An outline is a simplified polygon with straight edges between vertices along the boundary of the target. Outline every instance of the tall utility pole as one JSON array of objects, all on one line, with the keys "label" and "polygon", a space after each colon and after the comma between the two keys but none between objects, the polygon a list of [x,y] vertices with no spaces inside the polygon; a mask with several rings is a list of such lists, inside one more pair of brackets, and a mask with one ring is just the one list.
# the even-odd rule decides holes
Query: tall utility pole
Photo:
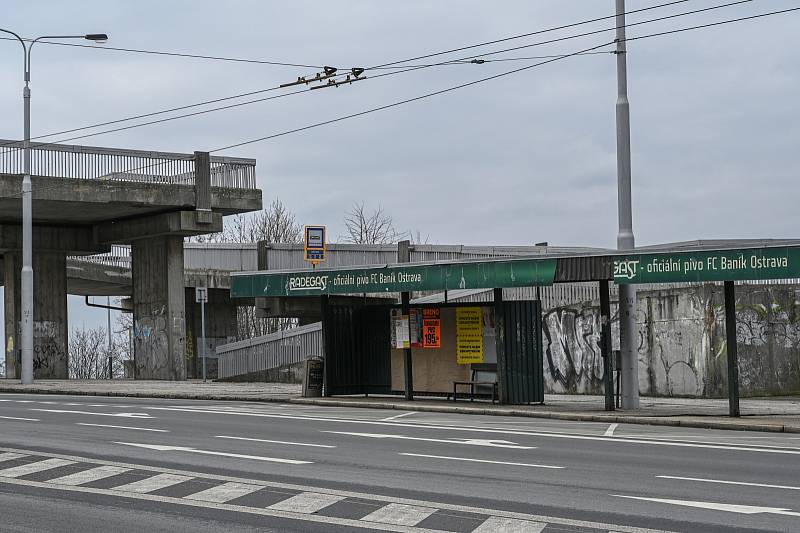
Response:
[{"label": "tall utility pole", "polygon": [[[625,12],[625,0],[616,0],[616,47],[618,96],[616,104],[618,200],[618,224],[617,249],[621,251],[632,250],[635,245],[632,223],[630,133],[630,116],[627,86]],[[638,352],[636,344],[636,291],[633,285],[623,284],[619,286],[620,342],[622,365],[621,371],[622,385],[622,409],[635,409],[639,407],[638,370]]]},{"label": "tall utility pole", "polygon": [[12,35],[19,41],[23,48],[24,64],[23,108],[24,116],[22,204],[22,240],[21,299],[21,369],[20,376],[23,384],[33,384],[34,288],[33,284],[32,225],[32,193],[30,139],[30,61],[32,46],[42,39],[84,39],[96,42],[105,42],[108,38],[106,34],[66,35],[53,35],[41,36],[35,39],[24,39],[15,32],[0,28],[0,32]]}]

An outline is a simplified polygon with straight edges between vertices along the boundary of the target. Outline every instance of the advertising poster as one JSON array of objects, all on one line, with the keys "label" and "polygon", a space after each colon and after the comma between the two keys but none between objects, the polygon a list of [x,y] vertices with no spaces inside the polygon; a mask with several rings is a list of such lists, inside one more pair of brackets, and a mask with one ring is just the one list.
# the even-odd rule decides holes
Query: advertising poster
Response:
[{"label": "advertising poster", "polygon": [[458,364],[482,363],[484,361],[483,338],[483,315],[481,307],[460,307],[456,309],[456,355]]},{"label": "advertising poster", "polygon": [[422,311],[423,322],[422,320],[422,332],[423,330],[422,340],[423,348],[428,349],[439,349],[441,346],[441,331],[440,310],[437,308],[425,308]]}]

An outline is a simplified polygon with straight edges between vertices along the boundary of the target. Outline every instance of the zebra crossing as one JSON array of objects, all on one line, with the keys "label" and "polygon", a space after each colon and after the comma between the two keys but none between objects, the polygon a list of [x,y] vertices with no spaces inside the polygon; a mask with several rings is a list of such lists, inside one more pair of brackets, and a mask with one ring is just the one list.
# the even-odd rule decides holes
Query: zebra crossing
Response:
[{"label": "zebra crossing", "polygon": [[139,465],[114,463],[92,459],[18,450],[0,451],[0,484],[25,485],[203,507],[209,507],[254,514],[342,525],[355,529],[407,532],[501,533],[604,532],[650,533],[655,531],[609,524],[598,524],[552,517],[546,517],[444,504],[298,486],[254,480],[246,480],[200,473],[175,471]]}]

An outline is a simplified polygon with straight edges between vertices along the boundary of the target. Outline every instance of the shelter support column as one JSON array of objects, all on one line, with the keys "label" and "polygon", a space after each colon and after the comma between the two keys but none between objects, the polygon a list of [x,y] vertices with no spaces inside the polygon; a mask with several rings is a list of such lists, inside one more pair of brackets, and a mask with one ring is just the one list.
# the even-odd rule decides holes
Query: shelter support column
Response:
[{"label": "shelter support column", "polygon": [[136,379],[186,380],[185,349],[185,312],[183,236],[167,235],[134,240],[132,244],[132,269],[134,332],[134,362]]},{"label": "shelter support column", "polygon": [[505,380],[506,372],[506,355],[505,351],[506,347],[504,334],[505,330],[505,315],[502,304],[503,302],[503,292],[502,288],[494,288],[493,293],[495,324],[495,334],[497,365],[498,399],[500,404],[508,404],[508,396],[507,385]]},{"label": "shelter support column", "polygon": [[[66,256],[65,252],[34,252],[33,257],[34,283],[34,301],[33,318],[34,322],[33,357],[34,379],[69,379]],[[20,276],[21,254],[17,252],[8,252],[4,254],[5,273],[5,318],[7,377],[19,377],[20,371],[18,367],[19,347],[19,332],[21,317],[21,283]]]},{"label": "shelter support column", "polygon": [[331,371],[328,362],[328,356],[332,353],[331,332],[329,331],[330,321],[329,298],[326,294],[320,297],[320,303],[323,341],[323,350],[325,357],[325,363],[323,369],[323,396],[328,397],[332,396],[331,391]]},{"label": "shelter support column", "polygon": [[[409,348],[404,350],[404,371],[405,393],[405,399],[409,401],[413,400],[413,361],[412,350]],[[398,241],[397,263],[406,263],[410,262],[410,240]],[[410,296],[410,292],[401,292],[401,311],[403,315],[410,318],[410,309],[409,311]]]},{"label": "shelter support column", "polygon": [[736,307],[735,286],[733,281],[724,281],[724,288],[725,311],[726,325],[726,336],[728,379],[729,416],[734,417],[740,417],[739,398],[739,379],[737,346],[736,325]]},{"label": "shelter support column", "polygon": [[615,411],[613,368],[613,363],[611,337],[610,304],[609,285],[608,280],[599,280],[600,304],[601,326],[601,340],[600,345],[604,366],[604,375],[605,411]]},{"label": "shelter support column", "polygon": [[[413,365],[412,350],[409,348],[404,349],[404,365],[405,399],[409,401],[413,400]],[[404,291],[401,296],[402,315],[409,317],[409,310],[410,294]]]}]

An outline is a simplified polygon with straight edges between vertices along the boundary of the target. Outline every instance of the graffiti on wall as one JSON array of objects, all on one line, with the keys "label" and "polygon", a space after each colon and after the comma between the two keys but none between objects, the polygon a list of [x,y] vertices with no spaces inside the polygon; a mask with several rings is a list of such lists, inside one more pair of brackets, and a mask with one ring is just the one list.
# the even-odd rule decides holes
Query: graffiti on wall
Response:
[{"label": "graffiti on wall", "polygon": [[137,316],[134,322],[133,332],[135,353],[135,377],[147,377],[151,373],[155,376],[169,371],[170,366],[169,347],[167,325],[166,306],[153,307],[148,315]]},{"label": "graffiti on wall", "polygon": [[40,378],[63,378],[68,364],[67,358],[66,339],[60,323],[55,321],[33,321],[33,369],[36,376]]},{"label": "graffiti on wall", "polygon": [[[727,395],[727,352],[722,288],[714,285],[696,285],[667,290],[639,291],[637,309],[640,392],[648,395],[719,397]],[[800,288],[793,286],[737,286],[737,341],[742,395],[768,393],[792,393],[800,390]],[[553,393],[583,393],[600,394],[603,390],[603,362],[600,353],[600,318],[598,302],[586,302],[547,310],[543,317],[543,335],[546,360],[545,379],[546,391]],[[618,317],[612,304],[612,338],[618,343]]]}]

